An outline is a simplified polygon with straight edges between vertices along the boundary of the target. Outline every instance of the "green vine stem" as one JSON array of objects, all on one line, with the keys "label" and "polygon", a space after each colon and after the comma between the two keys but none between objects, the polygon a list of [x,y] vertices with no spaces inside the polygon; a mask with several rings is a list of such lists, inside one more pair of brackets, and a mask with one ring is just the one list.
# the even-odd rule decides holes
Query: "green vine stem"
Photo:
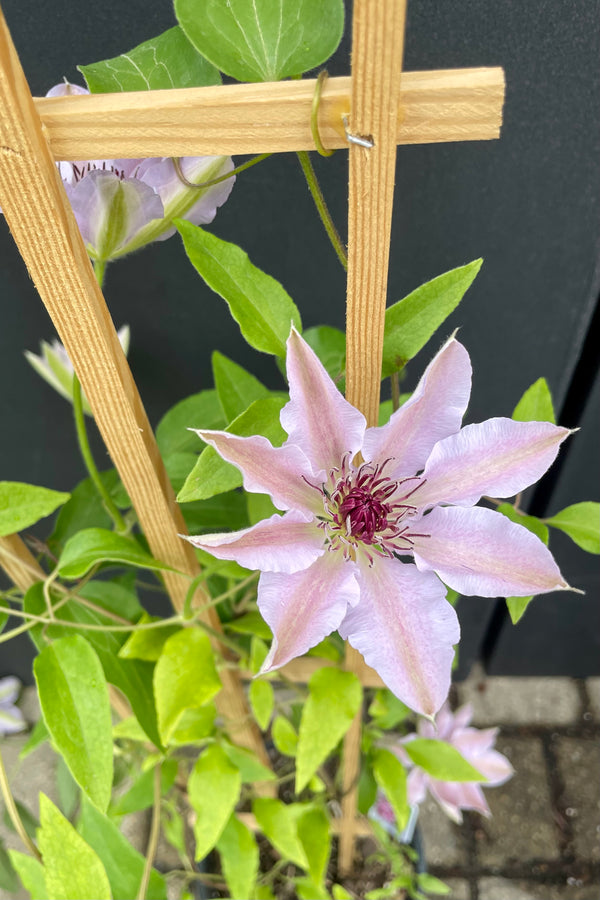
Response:
[{"label": "green vine stem", "polygon": [[0,790],[2,794],[7,812],[15,830],[28,850],[40,863],[42,859],[40,852],[27,833],[20,816],[11,791],[6,771],[1,753],[0,754]]},{"label": "green vine stem", "polygon": [[180,158],[176,157],[172,158],[173,164],[179,179],[186,187],[202,190],[225,181],[230,178],[235,176],[240,173],[273,155],[272,153],[264,153],[255,156],[231,170],[231,171],[225,174],[201,183],[194,183],[187,179],[183,172]]},{"label": "green vine stem", "polygon": [[81,385],[77,376],[73,374],[73,409],[78,443],[83,460],[89,475],[101,498],[108,513],[112,519],[118,533],[127,533],[127,526],[116,505],[112,499],[101,478],[92,455],[87,434],[83,409]]},{"label": "green vine stem", "polygon": [[315,171],[307,151],[297,151],[297,156],[299,161],[318,212],[333,247],[343,268],[347,271],[348,265],[347,254],[343,243],[332,219],[319,184]]},{"label": "green vine stem", "polygon": [[151,826],[144,868],[141,881],[137,900],[145,900],[152,870],[152,866],[157,850],[160,831],[161,780],[161,764],[155,765],[153,782],[154,790]]}]

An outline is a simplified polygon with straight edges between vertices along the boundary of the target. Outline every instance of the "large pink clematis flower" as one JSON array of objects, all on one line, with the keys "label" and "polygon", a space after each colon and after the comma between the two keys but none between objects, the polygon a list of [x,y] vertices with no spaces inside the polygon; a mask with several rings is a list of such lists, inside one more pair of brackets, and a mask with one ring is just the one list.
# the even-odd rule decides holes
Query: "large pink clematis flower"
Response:
[{"label": "large pink clematis flower", "polygon": [[471,368],[467,350],[452,337],[429,365],[412,396],[383,427],[367,428],[364,416],[344,399],[314,353],[293,328],[287,346],[287,371],[291,399],[281,412],[281,422],[289,437],[282,447],[274,448],[263,436],[241,437],[223,431],[198,431],[199,436],[242,471],[247,491],[269,493],[278,509],[286,511],[239,532],[190,537],[192,543],[216,556],[262,572],[258,588],[258,606],[275,637],[262,671],[274,669],[302,654],[337,628],[398,697],[419,713],[434,715],[448,693],[453,647],[460,637],[456,612],[446,600],[445,583],[461,593],[488,596],[525,596],[567,587],[549,551],[537,537],[493,510],[473,507],[484,493],[508,498],[536,481],[553,461],[568,430],[545,422],[519,422],[498,418],[459,429],[470,394]]},{"label": "large pink clematis flower", "polygon": [[[187,186],[179,176],[172,159],[166,158],[139,159],[94,160],[79,162],[59,162],[59,171],[90,257],[104,262],[121,257],[155,240],[165,240],[176,232],[172,220],[178,216],[198,225],[211,222],[231,192],[235,177],[203,189]],[[234,168],[230,157],[185,157],[180,160],[181,171],[187,181],[196,185],[226,174]],[[88,94],[87,89],[63,82],[48,91],[47,97]]]},{"label": "large pink clematis flower", "polygon": [[499,786],[511,778],[515,772],[507,758],[494,749],[498,728],[481,729],[469,727],[473,712],[469,703],[453,714],[447,702],[437,714],[435,727],[431,722],[420,719],[418,726],[418,734],[407,735],[401,743],[406,743],[415,738],[432,738],[445,741],[455,747],[461,754],[484,778],[485,782],[448,782],[436,780],[411,762],[407,756],[400,751],[403,760],[413,767],[408,775],[407,790],[409,804],[421,804],[428,790],[451,819],[458,823],[462,822],[461,810],[470,809],[489,816],[490,810],[480,785],[487,787]]}]

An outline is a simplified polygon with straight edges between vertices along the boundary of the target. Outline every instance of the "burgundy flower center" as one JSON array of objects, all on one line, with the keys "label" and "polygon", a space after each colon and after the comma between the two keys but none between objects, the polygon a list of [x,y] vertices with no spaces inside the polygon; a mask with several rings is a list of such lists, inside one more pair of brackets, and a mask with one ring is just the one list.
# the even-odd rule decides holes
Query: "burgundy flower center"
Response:
[{"label": "burgundy flower center", "polygon": [[319,518],[319,526],[324,530],[329,550],[341,549],[347,559],[355,559],[357,550],[362,549],[372,564],[374,555],[392,556],[398,553],[407,553],[412,549],[415,533],[410,530],[410,521],[417,511],[417,507],[408,501],[425,480],[417,476],[396,480],[384,475],[384,470],[391,460],[386,460],[381,464],[365,463],[358,467],[353,466],[347,453],[340,467],[330,471],[328,482],[318,488],[322,492],[325,515]]}]

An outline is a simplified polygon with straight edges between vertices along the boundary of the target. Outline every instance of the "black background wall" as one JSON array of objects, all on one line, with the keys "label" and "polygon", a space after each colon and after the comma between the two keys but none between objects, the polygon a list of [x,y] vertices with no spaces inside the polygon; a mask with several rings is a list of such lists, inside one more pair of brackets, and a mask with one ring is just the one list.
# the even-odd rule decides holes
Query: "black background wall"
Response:
[{"label": "black background wall", "polygon": [[[523,391],[540,375],[547,376],[563,423],[585,426],[562,456],[560,470],[535,493],[536,512],[551,514],[569,503],[598,498],[598,348],[591,335],[600,282],[597,264],[600,227],[599,104],[600,5],[596,0],[523,2],[479,0],[409,0],[404,68],[421,69],[498,65],[506,69],[507,89],[504,124],[500,141],[399,148],[388,297],[392,303],[427,279],[482,255],[486,261],[479,277],[441,335],[410,366],[405,386],[411,387],[445,335],[457,326],[474,364],[474,386],[468,421],[510,414]],[[204,286],[186,262],[177,236],[110,267],[104,289],[115,323],[132,325],[131,365],[153,425],[176,400],[211,385],[210,352],[215,348],[248,366],[270,386],[283,386],[272,359],[249,350],[220,300]],[[344,324],[344,275],[322,231],[294,155],[275,157],[242,175],[211,228],[218,236],[241,244],[255,263],[279,279],[298,303],[305,324]],[[37,350],[40,339],[52,339],[53,329],[3,221],[0,225],[1,371],[0,413],[3,424],[0,477],[68,490],[84,472],[74,445],[69,406],[40,381],[24,360],[23,349]],[[552,545],[568,581],[588,591],[585,596],[561,593],[536,600],[516,630],[507,625],[500,602],[467,597],[458,604],[465,639],[459,676],[482,654],[494,673],[586,675],[600,672],[597,562],[559,535]],[[34,95],[42,95],[63,77],[83,83],[74,66],[119,54],[176,23],[168,0],[135,0],[86,4],[60,0],[47,4],[4,0],[2,6]],[[342,150],[329,159],[315,161],[333,216],[345,231],[347,156]],[[349,33],[328,67],[331,74],[349,74]],[[11,668],[4,644],[0,668]],[[95,447],[99,461],[105,452],[98,440]]]}]

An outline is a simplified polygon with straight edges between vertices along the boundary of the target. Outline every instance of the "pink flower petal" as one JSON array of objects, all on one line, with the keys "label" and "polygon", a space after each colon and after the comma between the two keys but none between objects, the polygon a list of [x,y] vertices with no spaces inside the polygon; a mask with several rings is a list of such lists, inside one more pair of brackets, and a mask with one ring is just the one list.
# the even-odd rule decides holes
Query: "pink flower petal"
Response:
[{"label": "pink flower petal", "polygon": [[485,508],[437,507],[421,518],[418,529],[430,537],[414,537],[414,559],[420,571],[434,570],[445,583],[462,594],[486,597],[501,596],[525,596],[568,588],[550,552],[538,538],[522,526],[514,523],[501,514]]},{"label": "pink flower petal", "polygon": [[355,566],[336,553],[324,553],[309,569],[290,575],[267,573],[261,575],[258,588],[258,606],[261,614],[273,632],[274,637],[271,649],[261,669],[262,673],[278,668],[294,658],[303,654],[321,641],[339,626],[349,605],[358,603],[359,592],[355,577]]},{"label": "pink flower petal", "polygon": [[346,401],[329,376],[317,356],[293,327],[287,343],[287,370],[290,392],[290,401],[282,410],[280,416],[281,424],[290,437],[290,442],[299,446],[310,460],[315,470],[322,469],[329,471],[332,467],[340,465],[345,454],[350,453],[351,459],[361,449],[366,423],[364,416]]},{"label": "pink flower petal", "polygon": [[457,503],[463,505],[474,505],[484,494],[502,498],[513,496],[538,480],[553,462],[564,439],[570,434],[570,430],[545,422],[518,422],[505,418],[491,418],[482,423],[465,426],[461,431],[437,443],[433,449],[423,473],[426,482],[418,491],[418,503],[423,506],[440,503]]},{"label": "pink flower petal", "polygon": [[291,510],[282,517],[276,514],[249,528],[236,532],[183,537],[195,546],[205,550],[220,559],[234,560],[246,568],[274,572],[294,573],[309,567],[324,552],[325,546],[322,533],[312,521],[307,522],[304,514],[298,511]]},{"label": "pink flower petal", "polygon": [[411,398],[393,415],[388,423],[381,427],[367,429],[363,446],[363,455],[366,461],[394,458],[388,470],[389,477],[396,478],[414,474],[423,468],[436,442],[458,431],[469,400],[471,385],[471,365],[467,350],[452,337],[442,348],[428,366]]},{"label": "pink flower petal", "polygon": [[508,759],[497,751],[493,750],[488,750],[485,754],[472,760],[472,764],[485,776],[486,780],[483,786],[497,786],[504,783],[513,776],[514,770]]},{"label": "pink flower petal", "polygon": [[413,709],[426,715],[432,715],[440,708],[449,691],[451,663],[454,655],[453,644],[458,642],[460,631],[455,611],[445,599],[445,587],[432,575],[426,578],[413,566],[394,559],[376,558],[373,567],[361,562],[359,573],[360,603],[348,612],[338,631],[364,656],[368,665],[376,670],[393,693]]},{"label": "pink flower petal", "polygon": [[432,781],[431,788],[432,794],[452,819],[460,824],[462,818],[461,809],[470,809],[478,811],[487,817],[491,816],[490,811],[482,790],[478,783],[470,782],[455,783],[448,782]]},{"label": "pink flower petal", "polygon": [[274,448],[267,439],[261,436],[243,437],[223,431],[215,431],[191,429],[197,433],[202,440],[214,447],[221,457],[235,465],[242,471],[244,488],[249,492],[268,493],[277,507],[281,509],[300,509],[312,513],[322,511],[322,501],[321,494],[307,483],[315,479],[313,470],[305,456],[299,448],[288,443],[281,447]]},{"label": "pink flower petal", "polygon": [[422,769],[414,768],[409,773],[407,779],[407,798],[410,805],[419,804],[423,802],[425,798],[428,784],[430,780],[428,775]]}]

